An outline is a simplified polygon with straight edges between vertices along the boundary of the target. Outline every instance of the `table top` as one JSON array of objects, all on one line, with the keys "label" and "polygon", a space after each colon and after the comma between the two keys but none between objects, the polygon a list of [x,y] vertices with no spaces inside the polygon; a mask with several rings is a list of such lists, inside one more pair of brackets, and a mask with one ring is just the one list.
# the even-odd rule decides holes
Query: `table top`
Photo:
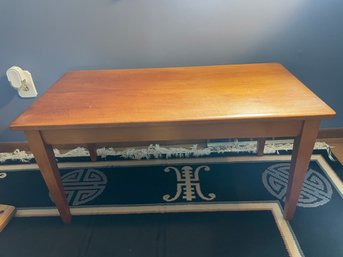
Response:
[{"label": "table top", "polygon": [[335,116],[335,112],[280,64],[274,63],[258,64],[228,65],[164,68],[132,69],[92,70],[71,71],[65,74],[11,124],[11,129],[26,130],[72,128],[85,128],[161,124],[205,123],[214,121],[225,122],[287,119],[330,118]]}]

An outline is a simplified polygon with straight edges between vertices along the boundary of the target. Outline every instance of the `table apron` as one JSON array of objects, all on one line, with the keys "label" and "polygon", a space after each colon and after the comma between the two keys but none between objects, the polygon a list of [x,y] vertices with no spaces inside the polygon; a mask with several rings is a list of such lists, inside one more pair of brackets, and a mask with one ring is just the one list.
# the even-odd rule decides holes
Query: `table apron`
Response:
[{"label": "table apron", "polygon": [[222,123],[193,124],[175,125],[152,125],[140,126],[120,127],[72,129],[52,129],[40,131],[45,143],[50,144],[74,144],[95,143],[118,142],[160,141],[181,140],[204,139],[237,138],[248,138],[253,137],[257,138],[264,137],[294,137],[299,135],[303,122],[302,120],[292,120],[288,121],[252,122]]}]

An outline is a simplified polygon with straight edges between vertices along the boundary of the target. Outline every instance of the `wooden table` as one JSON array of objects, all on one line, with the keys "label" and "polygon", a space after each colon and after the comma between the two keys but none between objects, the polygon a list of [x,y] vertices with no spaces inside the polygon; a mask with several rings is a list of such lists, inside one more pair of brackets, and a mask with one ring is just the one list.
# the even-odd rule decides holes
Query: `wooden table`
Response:
[{"label": "wooden table", "polygon": [[297,202],[319,128],[320,120],[334,117],[336,113],[280,64],[265,64],[228,65],[148,69],[96,70],[71,71],[65,74],[51,87],[27,110],[11,123],[12,129],[25,131],[28,142],[55,203],[64,222],[71,222],[71,217],[51,144],[88,144],[112,142],[128,142],[211,139],[218,138],[246,138],[291,137],[295,138],[288,189],[284,211],[284,218],[291,219],[295,211]]}]

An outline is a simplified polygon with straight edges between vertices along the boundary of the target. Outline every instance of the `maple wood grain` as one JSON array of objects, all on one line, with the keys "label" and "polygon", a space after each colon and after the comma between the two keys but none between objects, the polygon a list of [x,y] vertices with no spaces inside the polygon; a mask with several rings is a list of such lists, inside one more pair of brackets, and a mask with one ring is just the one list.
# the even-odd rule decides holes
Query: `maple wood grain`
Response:
[{"label": "maple wood grain", "polygon": [[60,213],[62,219],[64,223],[71,223],[71,216],[66,197],[60,175],[55,158],[52,147],[51,145],[47,145],[42,138],[39,131],[27,131],[26,134],[30,147],[31,151],[34,155],[36,162],[40,169],[43,178],[49,190],[54,202]]},{"label": "maple wood grain", "polygon": [[302,187],[308,168],[311,156],[316,139],[319,131],[320,121],[318,120],[310,120],[308,121],[304,121],[302,129],[300,135],[296,137],[294,142],[293,149],[292,158],[289,176],[288,183],[287,192],[284,210],[284,215],[285,219],[290,220],[293,218],[296,208],[298,200]]},{"label": "maple wood grain", "polygon": [[266,64],[230,65],[166,68],[145,69],[72,71],[67,73],[59,80],[39,99],[26,111],[11,123],[11,128],[19,130],[59,128],[70,128],[112,126],[124,126],[138,124],[169,123],[173,124],[180,123],[224,121],[296,119],[313,118],[327,118],[335,116],[335,112],[290,73],[281,64]]},{"label": "maple wood grain", "polygon": [[96,159],[96,144],[110,142],[116,143],[137,142],[193,140],[238,137],[251,138],[260,138],[258,153],[263,153],[264,138],[291,136],[296,138],[292,160],[288,191],[284,214],[286,219],[291,219],[294,213],[321,119],[335,117],[335,112],[290,73],[281,64],[252,64],[248,65],[232,65],[147,69],[73,71],[67,73],[27,110],[11,123],[11,128],[25,131],[32,151],[64,223],[70,222],[71,217],[51,145],[56,144],[83,144],[89,147],[92,160]]},{"label": "maple wood grain", "polygon": [[264,149],[266,141],[266,138],[258,138],[257,143],[257,154],[258,156],[262,156],[264,153]]},{"label": "maple wood grain", "polygon": [[158,141],[207,139],[230,138],[268,137],[295,136],[299,135],[302,124],[301,120],[279,122],[275,121],[265,122],[228,123],[197,124],[186,125],[144,126],[119,127],[109,128],[93,128],[44,130],[42,132],[42,136],[47,144],[77,144],[94,143],[117,142],[137,142],[148,141],[152,143]]},{"label": "maple wood grain", "polygon": [[86,147],[88,149],[90,156],[91,161],[95,162],[97,159],[97,148],[96,144],[87,144]]},{"label": "maple wood grain", "polygon": [[15,207],[13,206],[0,204],[0,231],[1,233],[14,215],[15,213]]}]

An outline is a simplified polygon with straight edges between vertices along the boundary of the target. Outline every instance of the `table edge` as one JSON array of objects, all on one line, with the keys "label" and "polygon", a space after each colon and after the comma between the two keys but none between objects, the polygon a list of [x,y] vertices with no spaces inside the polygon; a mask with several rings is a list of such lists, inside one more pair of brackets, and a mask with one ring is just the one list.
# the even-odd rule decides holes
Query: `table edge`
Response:
[{"label": "table edge", "polygon": [[273,116],[267,117],[269,116],[258,117],[260,116],[250,117],[231,117],[230,119],[226,118],[219,118],[196,120],[186,120],[164,121],[141,122],[117,123],[100,123],[96,124],[90,123],[78,124],[56,125],[16,125],[14,120],[10,125],[10,128],[15,131],[43,130],[52,130],[75,129],[104,128],[119,127],[133,127],[162,126],[167,126],[174,125],[172,126],[193,125],[199,125],[203,124],[216,123],[220,124],[225,123],[238,123],[261,122],[283,121],[298,120],[309,120],[318,119],[316,120],[331,119],[336,116],[336,112],[332,110],[332,113],[324,114],[320,115],[294,116],[287,116],[283,117]]}]

